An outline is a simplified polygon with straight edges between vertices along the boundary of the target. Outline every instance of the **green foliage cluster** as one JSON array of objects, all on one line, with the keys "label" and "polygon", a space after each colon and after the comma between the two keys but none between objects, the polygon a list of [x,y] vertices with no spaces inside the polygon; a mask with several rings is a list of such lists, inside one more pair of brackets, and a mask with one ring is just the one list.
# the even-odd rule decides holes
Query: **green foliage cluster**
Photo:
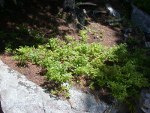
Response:
[{"label": "green foliage cluster", "polygon": [[149,86],[148,80],[145,76],[148,72],[148,66],[146,67],[143,61],[144,58],[148,62],[150,62],[147,58],[143,56],[144,50],[138,50],[131,53],[127,51],[127,45],[123,44],[108,48],[97,43],[86,43],[86,38],[85,32],[81,32],[81,40],[74,40],[71,36],[66,36],[67,41],[63,41],[59,39],[55,38],[51,38],[47,43],[48,44],[40,45],[37,47],[31,47],[27,46],[18,48],[15,53],[15,58],[24,64],[27,60],[41,66],[47,70],[46,76],[51,82],[51,80],[61,84],[67,83],[71,83],[73,77],[84,76],[90,78],[90,83],[89,87],[93,88],[97,87],[101,88],[102,87],[108,88],[113,96],[122,102],[126,98],[135,95],[140,89],[140,88]]},{"label": "green foliage cluster", "polygon": [[134,4],[146,12],[150,14],[150,6],[149,8],[150,4],[150,1],[148,0],[134,0]]}]

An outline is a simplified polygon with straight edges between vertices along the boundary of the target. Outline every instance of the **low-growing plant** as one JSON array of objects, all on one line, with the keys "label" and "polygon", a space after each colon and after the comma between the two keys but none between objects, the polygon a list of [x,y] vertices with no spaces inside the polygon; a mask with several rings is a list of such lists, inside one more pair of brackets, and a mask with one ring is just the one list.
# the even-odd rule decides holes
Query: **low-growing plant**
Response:
[{"label": "low-growing plant", "polygon": [[79,34],[81,38],[81,41],[86,42],[88,37],[87,32],[89,31],[85,30],[81,30],[80,29]]},{"label": "low-growing plant", "polygon": [[[41,66],[47,70],[45,75],[50,82],[51,80],[56,82],[63,86],[62,89],[65,89],[62,84],[67,83],[71,83],[73,77],[84,76],[89,78],[91,82],[89,86],[93,89],[96,87],[103,87],[108,88],[113,97],[121,101],[125,100],[126,98],[134,95],[143,87],[149,86],[149,82],[143,73],[147,72],[145,65],[141,59],[147,59],[147,57],[144,57],[144,51],[136,50],[132,53],[128,52],[127,46],[126,44],[122,44],[109,48],[101,45],[97,43],[86,43],[87,38],[85,32],[81,32],[80,34],[83,40],[81,42],[73,40],[69,36],[69,39],[65,42],[59,39],[55,38],[51,38],[48,43],[43,45],[39,45],[37,48],[33,47],[27,47],[29,46],[21,47],[16,50],[16,54],[15,58],[21,62],[29,61],[36,64]],[[141,70],[141,65],[143,67]]]}]

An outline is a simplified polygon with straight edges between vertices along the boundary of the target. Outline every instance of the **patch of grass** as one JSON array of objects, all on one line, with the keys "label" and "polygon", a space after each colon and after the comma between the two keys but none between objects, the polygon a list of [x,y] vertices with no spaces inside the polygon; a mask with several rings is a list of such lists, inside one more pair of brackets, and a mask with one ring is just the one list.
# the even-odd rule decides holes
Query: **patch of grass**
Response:
[{"label": "patch of grass", "polygon": [[[67,41],[65,42],[55,38],[50,39],[47,43],[43,45],[39,45],[38,47],[31,47],[27,46],[16,49],[15,54],[15,59],[24,64],[27,60],[35,64],[39,65],[47,70],[45,75],[49,81],[54,81],[61,86],[63,91],[70,88],[64,88],[63,84],[67,83],[71,85],[72,79],[76,77],[84,76],[89,78],[90,82],[89,88],[90,87],[94,88],[98,87],[100,88],[104,87],[109,89],[111,94],[117,99],[121,101],[125,100],[128,97],[138,94],[137,92],[142,88],[149,86],[149,82],[146,75],[149,73],[148,67],[150,63],[148,64],[150,58],[144,54],[146,50],[138,49],[131,53],[127,50],[127,45],[125,44],[118,45],[110,48],[105,47],[97,43],[86,43],[86,33],[83,31],[80,36],[82,37],[81,40],[76,41],[72,38],[68,36],[66,38]],[[59,91],[53,91],[54,94]]]}]

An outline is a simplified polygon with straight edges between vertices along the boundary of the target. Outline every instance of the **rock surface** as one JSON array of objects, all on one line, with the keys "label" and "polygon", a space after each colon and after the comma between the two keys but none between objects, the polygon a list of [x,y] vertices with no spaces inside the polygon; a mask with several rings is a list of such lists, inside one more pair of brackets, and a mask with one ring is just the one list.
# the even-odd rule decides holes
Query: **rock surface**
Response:
[{"label": "rock surface", "polygon": [[136,6],[132,5],[133,10],[132,11],[131,18],[132,20],[139,28],[140,29],[144,32],[146,33],[150,33],[150,15],[137,8]]},{"label": "rock surface", "polygon": [[90,94],[83,93],[82,91],[77,90],[73,88],[70,90],[70,100],[69,100],[71,104],[71,106],[74,110],[79,111],[81,111],[93,113],[103,113],[108,107],[109,109],[109,106],[102,102],[97,102],[98,100],[96,101],[94,96]]},{"label": "rock surface", "polygon": [[92,94],[87,94],[74,88],[71,89],[70,92],[71,95],[70,100],[64,100],[58,99],[44,92],[44,91],[45,90],[38,86],[34,83],[26,79],[25,76],[11,69],[1,61],[0,62],[0,100],[2,109],[4,113],[52,113],[103,113],[108,107],[108,105],[103,102],[97,102]]},{"label": "rock surface", "polygon": [[142,90],[140,100],[140,106],[141,110],[145,113],[150,113],[150,89],[146,90]]}]

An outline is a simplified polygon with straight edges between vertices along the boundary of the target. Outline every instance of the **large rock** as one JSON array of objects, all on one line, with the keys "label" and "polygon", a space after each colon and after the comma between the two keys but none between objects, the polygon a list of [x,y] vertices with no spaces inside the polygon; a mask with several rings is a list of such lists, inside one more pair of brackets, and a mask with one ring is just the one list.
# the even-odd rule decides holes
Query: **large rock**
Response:
[{"label": "large rock", "polygon": [[133,22],[137,25],[138,28],[139,26],[139,30],[140,28],[143,32],[147,33],[150,33],[150,15],[146,13],[138,8],[136,6],[132,5],[133,10],[132,11],[131,18]]},{"label": "large rock", "polygon": [[4,113],[45,113],[71,113],[71,109],[70,105],[67,101],[57,100],[44,92],[44,90],[35,84],[27,80],[24,76],[17,72],[11,69],[4,64],[0,61],[0,96],[1,106]]},{"label": "large rock", "polygon": [[150,113],[150,89],[146,90],[142,90],[140,100],[140,106],[141,110],[145,113]]},{"label": "large rock", "polygon": [[70,91],[70,100],[69,100],[71,104],[72,108],[78,111],[81,111],[93,113],[102,113],[110,107],[103,102],[97,102],[98,100],[96,101],[94,96],[92,94],[88,94],[84,93],[81,91],[77,90],[74,88],[73,87]]},{"label": "large rock", "polygon": [[0,62],[0,100],[2,109],[4,113],[103,113],[108,107],[108,105],[103,102],[97,102],[92,94],[87,94],[74,88],[73,87],[70,91],[71,97],[69,101],[65,100],[57,99],[50,95],[44,92],[44,89],[43,89],[32,82],[26,79],[26,77],[15,71],[11,69],[1,61]]}]

